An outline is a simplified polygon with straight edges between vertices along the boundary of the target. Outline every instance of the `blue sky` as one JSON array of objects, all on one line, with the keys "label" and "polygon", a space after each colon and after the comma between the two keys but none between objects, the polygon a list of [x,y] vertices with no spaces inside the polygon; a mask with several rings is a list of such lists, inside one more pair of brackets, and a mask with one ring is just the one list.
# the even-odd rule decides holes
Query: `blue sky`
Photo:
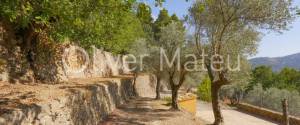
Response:
[{"label": "blue sky", "polygon": [[[264,33],[264,36],[261,41],[258,49],[258,53],[255,57],[275,57],[288,55],[300,52],[300,18],[297,18],[291,25],[290,23],[290,28],[288,31],[284,31],[282,34],[276,33],[270,32],[272,33]],[[168,10],[170,15],[175,13],[177,15],[181,18],[188,13],[188,8],[191,6],[192,2],[185,2],[185,0],[166,0],[167,2],[163,4],[163,8],[164,7]],[[156,7],[154,6],[154,2],[149,2],[146,4],[151,5],[152,9],[152,14],[154,18],[158,18],[157,17],[159,13],[160,7]],[[294,0],[294,4],[298,6],[300,6],[300,0]]]}]

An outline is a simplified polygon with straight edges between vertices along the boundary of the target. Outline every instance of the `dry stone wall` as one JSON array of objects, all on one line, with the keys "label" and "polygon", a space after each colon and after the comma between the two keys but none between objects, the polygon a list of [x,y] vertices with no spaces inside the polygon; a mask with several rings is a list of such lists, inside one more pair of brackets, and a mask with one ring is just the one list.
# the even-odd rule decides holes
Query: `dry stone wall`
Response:
[{"label": "dry stone wall", "polygon": [[16,37],[14,32],[13,31],[13,27],[7,23],[3,21],[0,21],[0,81],[7,81],[14,82],[17,80],[16,79],[21,82],[31,82],[33,81],[32,76],[32,72],[28,70],[30,66],[26,61],[26,58],[19,47],[16,45],[20,44],[20,40]]},{"label": "dry stone wall", "polygon": [[[37,37],[36,42],[32,50],[32,55],[31,53],[32,62],[28,61],[28,56],[26,52],[21,49],[22,44],[22,38],[17,37],[15,33],[11,24],[0,21],[0,77],[0,81],[5,81],[21,83],[32,82],[54,83],[58,83],[64,81],[74,78],[108,77],[115,76],[122,74],[130,74],[128,68],[128,64],[124,64],[122,57],[111,54],[113,53],[108,52],[95,48],[93,54],[88,54],[88,58],[86,58],[87,54],[84,50],[79,47],[75,45],[55,43],[49,39],[45,33],[40,33]],[[77,69],[81,69],[84,64],[87,67],[82,70],[78,71]],[[5,71],[1,71],[4,67]]]},{"label": "dry stone wall", "polygon": [[156,94],[155,87],[156,89],[156,77],[154,75],[144,74],[139,74],[136,79],[136,81],[135,88],[138,95],[138,96],[142,97],[146,97],[155,98]]},{"label": "dry stone wall", "polygon": [[65,74],[67,78],[80,78],[101,77],[107,77],[116,76],[124,74],[130,74],[129,68],[128,65],[123,60],[121,56],[116,56],[111,53],[96,48],[94,49],[94,53],[91,55],[84,54],[83,50],[82,48],[80,52],[77,51],[80,49],[73,49],[75,48],[79,48],[76,46],[71,46],[65,50],[69,51],[68,52],[64,59],[65,60],[67,66],[64,66],[64,68]]},{"label": "dry stone wall", "polygon": [[[108,81],[104,81],[100,82],[98,80],[85,83],[79,83],[76,85],[69,84],[49,85],[35,87],[41,89],[37,92],[31,92],[29,96],[22,98],[17,98],[20,96],[18,95],[13,99],[0,99],[0,125],[96,125],[101,124],[114,109],[127,101],[131,98],[134,97],[132,83],[132,78],[124,79],[112,79]],[[22,96],[28,95],[28,93],[22,92],[21,93]],[[13,89],[14,85],[11,85]],[[41,100],[39,101],[33,101],[35,100]]]},{"label": "dry stone wall", "polygon": [[[87,61],[81,59],[85,56],[81,53],[71,49],[70,54],[69,53],[65,59],[63,56],[56,57],[52,57],[51,53],[44,56],[40,56],[36,59],[34,66],[35,67],[33,70],[29,68],[29,64],[25,58],[20,51],[14,51],[14,53],[5,53],[2,59],[6,62],[0,66],[4,70],[0,72],[0,81],[9,81],[10,79],[14,79],[21,83],[26,82],[34,82],[34,78],[40,82],[49,83],[57,83],[70,80],[68,79],[79,78],[106,77],[110,77],[125,74],[131,74],[128,64],[125,64],[121,57],[114,56],[113,54],[97,49],[97,53],[89,57],[89,59],[85,68],[82,67],[86,64],[82,64],[82,61]],[[72,48],[76,46],[71,46],[68,48]]]},{"label": "dry stone wall", "polygon": [[[95,53],[87,58],[85,53],[77,49],[77,46],[68,44],[57,44],[44,37],[44,35],[38,36],[38,41],[32,55],[33,62],[28,62],[28,58],[19,46],[20,40],[18,40],[9,26],[0,21],[0,89],[0,125],[82,125],[92,125],[99,124],[118,106],[124,103],[131,98],[136,96],[133,89],[135,88],[139,95],[143,97],[155,97],[155,77],[151,75],[140,75],[137,79],[134,87],[132,82],[133,78],[120,78],[108,80],[101,80],[91,81],[87,83],[75,83],[71,80],[78,79],[83,79],[88,80],[100,77],[110,77],[125,74],[131,74],[129,67],[120,57],[99,49],[95,49]],[[45,84],[36,84],[32,85],[22,84],[9,84],[1,81],[7,81],[17,83],[47,83]],[[56,85],[47,85],[51,83],[61,83]],[[1,90],[10,91],[16,91],[6,93]],[[7,89],[1,87],[9,87]],[[86,67],[80,70],[85,65]],[[15,97],[10,97],[16,95]]]},{"label": "dry stone wall", "polygon": [[[263,108],[248,104],[244,103],[240,103],[236,106],[241,110],[244,111],[260,116],[268,119],[273,120],[279,123],[283,123],[283,117],[282,113],[277,112],[273,111]],[[298,118],[293,116],[289,116],[290,124],[291,125],[299,125],[300,123],[300,118]]]}]

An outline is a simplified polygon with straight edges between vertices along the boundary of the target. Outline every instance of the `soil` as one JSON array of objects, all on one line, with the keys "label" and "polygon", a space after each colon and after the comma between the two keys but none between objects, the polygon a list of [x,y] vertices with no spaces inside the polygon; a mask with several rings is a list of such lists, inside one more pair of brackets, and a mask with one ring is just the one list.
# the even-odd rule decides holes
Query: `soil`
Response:
[{"label": "soil", "polygon": [[186,112],[182,111],[178,111],[170,110],[170,107],[165,105],[166,102],[164,101],[155,100],[150,98],[136,98],[138,99],[134,99],[120,107],[111,114],[107,120],[107,121],[103,122],[103,125],[185,125],[204,125],[203,121],[200,119]]}]

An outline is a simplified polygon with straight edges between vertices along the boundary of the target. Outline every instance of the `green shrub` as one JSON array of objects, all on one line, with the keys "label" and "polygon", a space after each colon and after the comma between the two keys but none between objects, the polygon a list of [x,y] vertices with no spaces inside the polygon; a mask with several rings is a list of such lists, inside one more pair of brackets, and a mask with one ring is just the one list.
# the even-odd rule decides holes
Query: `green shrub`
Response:
[{"label": "green shrub", "polygon": [[168,96],[166,98],[165,96],[162,100],[166,102],[166,105],[171,105],[172,101],[172,97]]},{"label": "green shrub", "polygon": [[198,87],[197,90],[197,94],[200,99],[201,100],[209,102],[211,102],[212,98],[211,100],[211,82],[209,78],[207,77],[209,76],[206,76]]}]

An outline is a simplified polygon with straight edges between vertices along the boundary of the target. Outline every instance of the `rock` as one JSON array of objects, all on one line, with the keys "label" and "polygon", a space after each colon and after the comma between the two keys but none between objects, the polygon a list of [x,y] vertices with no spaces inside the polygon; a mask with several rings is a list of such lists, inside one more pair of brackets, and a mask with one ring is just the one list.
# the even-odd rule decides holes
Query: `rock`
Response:
[{"label": "rock", "polygon": [[[15,89],[10,89],[15,91],[18,86],[20,89],[26,87],[35,88],[31,90],[36,92],[31,92],[30,96],[25,96],[21,99],[17,94],[14,100],[11,96],[4,99],[0,99],[0,105],[1,109],[0,116],[0,125],[41,125],[95,125],[100,124],[100,122],[107,118],[107,117],[114,109],[127,101],[134,96],[133,91],[132,82],[131,78],[123,78],[121,79],[112,79],[108,81],[103,82],[97,81],[90,81],[86,83],[79,83],[75,85],[71,84],[58,85],[42,85],[44,86],[36,85],[37,86],[22,85],[22,87],[15,85],[8,85],[11,87],[16,87]],[[28,93],[22,90],[19,91],[23,94],[28,95]],[[28,101],[30,100],[38,100],[36,101]],[[31,89],[25,89],[30,91]]]},{"label": "rock", "polygon": [[135,86],[138,96],[142,97],[146,97],[155,98],[156,94],[156,77],[154,75],[144,74],[139,74],[136,79],[136,86]]}]

